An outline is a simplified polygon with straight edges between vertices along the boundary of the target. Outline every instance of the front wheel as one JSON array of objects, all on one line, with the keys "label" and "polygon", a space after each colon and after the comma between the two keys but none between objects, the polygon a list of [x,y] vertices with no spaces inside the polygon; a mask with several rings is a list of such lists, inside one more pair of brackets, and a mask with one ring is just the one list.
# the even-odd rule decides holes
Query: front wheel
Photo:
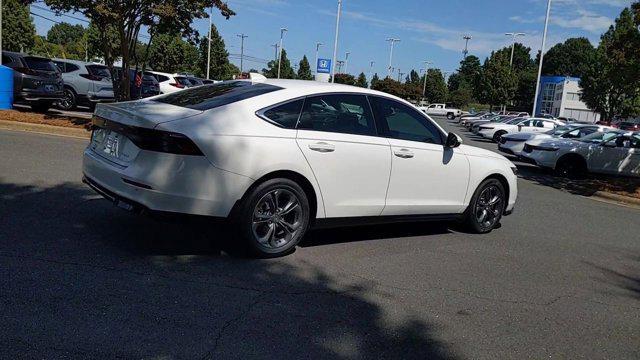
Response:
[{"label": "front wheel", "polygon": [[452,113],[448,113],[447,115],[447,119],[452,120],[456,119],[455,118],[455,115]]},{"label": "front wheel", "polygon": [[303,189],[294,181],[287,179],[271,179],[257,186],[246,195],[239,211],[234,220],[237,233],[250,253],[259,257],[267,258],[278,257],[289,253],[305,235],[309,224],[310,212],[309,202]]},{"label": "front wheel", "polygon": [[75,109],[76,105],[76,98],[75,94],[72,89],[66,88],[64,90],[64,95],[62,99],[58,101],[57,105],[60,109],[65,110],[71,110]]},{"label": "front wheel", "polygon": [[493,136],[493,141],[497,143],[499,143],[501,139],[502,136],[506,134],[506,132],[504,131],[497,131]]},{"label": "front wheel", "polygon": [[463,221],[465,226],[469,231],[480,234],[489,233],[498,226],[502,217],[505,207],[507,201],[506,196],[506,192],[501,182],[496,179],[487,179],[477,188],[467,210]]}]

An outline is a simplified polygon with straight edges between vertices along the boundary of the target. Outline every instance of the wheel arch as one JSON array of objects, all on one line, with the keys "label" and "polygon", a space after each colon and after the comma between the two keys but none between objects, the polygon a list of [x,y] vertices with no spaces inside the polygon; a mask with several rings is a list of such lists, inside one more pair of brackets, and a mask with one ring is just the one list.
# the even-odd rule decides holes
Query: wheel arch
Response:
[{"label": "wheel arch", "polygon": [[245,192],[240,200],[236,202],[231,212],[232,215],[239,207],[239,205],[243,202],[248,194],[257,186],[266,181],[277,178],[283,178],[291,180],[297,183],[303,190],[308,199],[311,212],[309,220],[311,226],[314,224],[318,213],[318,195],[310,180],[303,175],[297,172],[289,170],[277,170],[266,174],[255,180]]},{"label": "wheel arch", "polygon": [[485,181],[491,179],[495,179],[499,181],[502,185],[505,190],[505,200],[504,205],[505,209],[507,208],[510,197],[510,193],[511,191],[510,186],[508,181],[504,175],[497,173],[495,173],[488,176],[479,183],[481,184]]},{"label": "wheel arch", "polygon": [[554,169],[563,161],[568,161],[570,160],[580,162],[582,166],[583,165],[585,170],[588,170],[588,163],[584,156],[580,154],[573,152],[569,152],[559,157],[555,164]]}]

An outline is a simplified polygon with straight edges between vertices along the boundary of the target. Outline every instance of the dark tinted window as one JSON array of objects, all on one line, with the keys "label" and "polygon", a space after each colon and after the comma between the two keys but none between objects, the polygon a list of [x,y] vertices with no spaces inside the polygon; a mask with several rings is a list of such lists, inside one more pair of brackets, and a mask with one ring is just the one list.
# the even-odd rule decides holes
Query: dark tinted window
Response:
[{"label": "dark tinted window", "polygon": [[12,58],[7,55],[3,54],[2,57],[2,64],[4,65],[8,65],[12,64],[13,60]]},{"label": "dark tinted window", "polygon": [[370,100],[380,126],[379,131],[381,135],[396,139],[439,144],[443,144],[442,135],[438,128],[416,110],[399,102],[385,98],[375,97],[370,97]]},{"label": "dark tinted window", "polygon": [[158,80],[158,82],[163,82],[168,80],[170,79],[166,76],[162,75],[155,74],[157,75],[155,75]]},{"label": "dark tinted window", "polygon": [[110,72],[108,68],[109,67],[98,65],[87,65],[86,67],[88,71],[90,74],[102,77],[110,78],[111,76]]},{"label": "dark tinted window", "polygon": [[203,85],[203,82],[200,80],[196,78],[189,78],[189,80],[194,86],[198,86]]},{"label": "dark tinted window", "polygon": [[339,95],[325,95],[310,97],[306,99],[303,111],[300,120],[299,128],[303,129],[361,135],[376,135],[374,120],[366,97],[362,95],[358,95],[341,94]]},{"label": "dark tinted window", "polygon": [[66,63],[58,61],[53,61],[55,65],[59,70],[59,71],[64,73],[65,71],[65,67]]},{"label": "dark tinted window", "polygon": [[262,115],[271,121],[278,124],[283,127],[291,129],[295,128],[297,123],[304,103],[303,99],[290,102],[271,108],[263,112]]},{"label": "dark tinted window", "polygon": [[207,110],[254,97],[282,89],[273,85],[243,81],[231,81],[220,83],[196,87],[165,95],[155,99],[155,101],[198,110]]},{"label": "dark tinted window", "polygon": [[184,77],[174,77],[175,81],[180,84],[188,87],[192,86],[192,82],[188,79]]},{"label": "dark tinted window", "polygon": [[48,71],[57,71],[57,69],[53,63],[53,62],[47,59],[34,57],[23,57],[24,60],[28,68],[33,70]]}]

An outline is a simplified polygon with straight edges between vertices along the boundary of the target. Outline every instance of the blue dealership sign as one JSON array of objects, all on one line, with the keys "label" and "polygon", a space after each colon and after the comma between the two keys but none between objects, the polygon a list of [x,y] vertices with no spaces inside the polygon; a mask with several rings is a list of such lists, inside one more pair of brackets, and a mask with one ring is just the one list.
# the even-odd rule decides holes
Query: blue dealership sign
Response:
[{"label": "blue dealership sign", "polygon": [[318,59],[317,66],[317,73],[325,73],[327,74],[331,73],[331,62],[333,62],[329,59]]}]

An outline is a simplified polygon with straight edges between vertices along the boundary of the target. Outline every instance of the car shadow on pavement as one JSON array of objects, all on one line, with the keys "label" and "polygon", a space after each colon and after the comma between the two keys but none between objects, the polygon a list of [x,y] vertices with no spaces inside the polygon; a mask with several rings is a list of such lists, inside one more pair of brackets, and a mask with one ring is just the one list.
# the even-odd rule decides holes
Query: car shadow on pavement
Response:
[{"label": "car shadow on pavement", "polygon": [[622,260],[617,265],[616,269],[611,268],[611,264],[604,266],[589,262],[583,262],[586,264],[600,271],[601,276],[597,280],[610,285],[615,286],[616,290],[609,291],[608,293],[611,294],[630,297],[640,301],[640,255],[637,254],[631,255],[627,254],[621,256]]},{"label": "car shadow on pavement", "polygon": [[[233,358],[363,358],[456,359],[455,350],[438,338],[438,328],[422,315],[405,309],[400,301],[392,301],[395,295],[386,293],[373,281],[322,264],[322,259],[314,260],[314,265],[297,256],[268,260],[239,259],[227,256],[216,246],[210,246],[211,236],[225,236],[200,219],[184,222],[164,222],[123,212],[78,184],[50,186],[17,185],[0,181],[0,265],[1,311],[0,347],[7,358],[191,358],[210,359]],[[402,314],[391,319],[389,311]],[[336,235],[345,239],[354,234]],[[377,236],[371,233],[364,238]]]}]

